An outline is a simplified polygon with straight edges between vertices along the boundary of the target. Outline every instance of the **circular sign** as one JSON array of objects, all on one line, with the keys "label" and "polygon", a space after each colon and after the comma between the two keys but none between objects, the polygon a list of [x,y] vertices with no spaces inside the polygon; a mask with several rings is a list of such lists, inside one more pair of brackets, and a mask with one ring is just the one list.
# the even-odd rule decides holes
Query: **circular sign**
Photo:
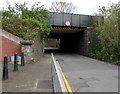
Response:
[{"label": "circular sign", "polygon": [[66,23],[65,24],[66,26],[70,26],[71,24],[69,20],[64,22]]}]

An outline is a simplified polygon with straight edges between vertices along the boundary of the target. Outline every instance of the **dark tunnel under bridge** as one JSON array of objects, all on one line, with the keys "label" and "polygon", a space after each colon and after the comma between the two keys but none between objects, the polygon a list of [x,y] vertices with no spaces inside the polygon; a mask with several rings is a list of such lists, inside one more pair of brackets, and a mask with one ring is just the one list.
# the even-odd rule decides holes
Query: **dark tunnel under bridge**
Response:
[{"label": "dark tunnel under bridge", "polygon": [[84,29],[87,29],[85,28],[81,28],[84,30],[76,29],[71,29],[57,28],[53,28],[51,31],[50,36],[49,34],[48,39],[59,39],[59,48],[57,49],[49,49],[47,50],[46,48],[46,52],[54,52],[69,53],[78,53],[82,55],[86,55],[87,54],[90,40],[88,38],[88,31]]}]

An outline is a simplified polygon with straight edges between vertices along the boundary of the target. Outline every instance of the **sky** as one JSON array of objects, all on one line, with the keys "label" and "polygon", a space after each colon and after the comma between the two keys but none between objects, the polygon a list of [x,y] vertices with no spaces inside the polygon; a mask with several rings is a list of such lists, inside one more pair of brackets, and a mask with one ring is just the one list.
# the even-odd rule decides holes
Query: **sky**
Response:
[{"label": "sky", "polygon": [[[61,0],[67,2],[71,2],[77,7],[78,11],[75,13],[80,14],[93,15],[93,14],[98,12],[99,6],[107,6],[111,3],[118,3],[120,0]],[[38,2],[38,1],[42,3],[46,8],[49,8],[50,7],[52,2],[55,1],[61,1],[59,0],[1,0],[0,3],[0,10],[4,8],[2,7],[6,7],[9,2],[12,6],[14,3],[19,3],[28,2],[28,6],[30,6],[36,2]]]}]

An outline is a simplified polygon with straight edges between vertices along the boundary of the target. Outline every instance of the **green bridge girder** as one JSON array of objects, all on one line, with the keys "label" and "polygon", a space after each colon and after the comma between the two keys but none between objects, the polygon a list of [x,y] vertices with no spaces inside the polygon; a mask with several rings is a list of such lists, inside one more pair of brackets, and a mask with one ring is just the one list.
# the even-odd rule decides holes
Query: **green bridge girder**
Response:
[{"label": "green bridge girder", "polygon": [[67,13],[63,13],[49,12],[47,19],[48,24],[52,25],[52,26],[67,27],[89,27],[99,23],[100,21],[100,24],[103,24],[103,17],[101,16],[97,17],[99,16],[84,15],[82,14],[75,14]]}]

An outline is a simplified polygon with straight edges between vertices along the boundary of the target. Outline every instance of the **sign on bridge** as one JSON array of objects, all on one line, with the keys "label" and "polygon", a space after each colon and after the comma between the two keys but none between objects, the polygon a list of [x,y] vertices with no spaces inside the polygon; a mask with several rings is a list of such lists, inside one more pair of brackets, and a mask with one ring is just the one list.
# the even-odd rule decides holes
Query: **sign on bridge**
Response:
[{"label": "sign on bridge", "polygon": [[70,26],[71,24],[72,23],[68,20],[66,21],[65,22],[65,26]]}]

